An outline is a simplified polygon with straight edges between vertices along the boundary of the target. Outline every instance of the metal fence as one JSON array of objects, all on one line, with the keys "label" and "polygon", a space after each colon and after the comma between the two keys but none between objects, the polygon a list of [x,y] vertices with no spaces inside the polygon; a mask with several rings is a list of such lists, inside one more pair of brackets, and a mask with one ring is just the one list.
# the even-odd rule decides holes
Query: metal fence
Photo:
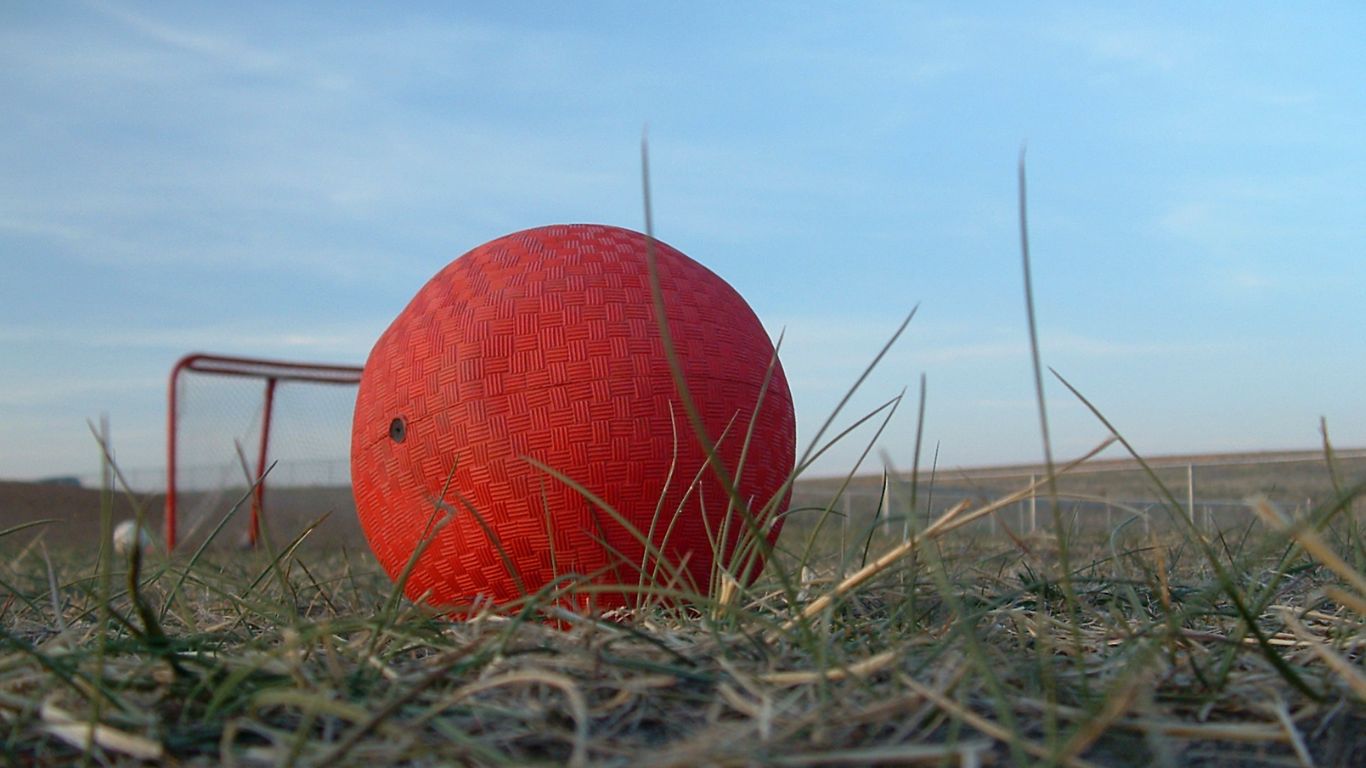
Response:
[{"label": "metal fence", "polygon": [[[1153,498],[1080,498],[1061,494],[1056,500],[1046,492],[1037,492],[962,527],[966,534],[994,536],[1027,536],[1039,531],[1050,533],[1056,531],[1055,515],[1072,534],[1097,534],[1121,529],[1145,533],[1196,530],[1207,536],[1246,531],[1257,518],[1248,500],[1179,498],[1174,503]],[[906,485],[889,483],[886,491],[861,487],[846,488],[837,498],[831,492],[796,488],[789,506],[789,524],[799,528],[812,527],[828,508],[830,513],[821,536],[861,541],[868,536],[901,540],[913,529],[922,529],[964,501],[973,502],[968,510],[990,503],[995,499],[957,490],[942,490],[929,494],[920,489],[913,513],[910,506],[910,491]],[[1287,511],[1294,514],[1313,506],[1313,498],[1307,498]]]}]

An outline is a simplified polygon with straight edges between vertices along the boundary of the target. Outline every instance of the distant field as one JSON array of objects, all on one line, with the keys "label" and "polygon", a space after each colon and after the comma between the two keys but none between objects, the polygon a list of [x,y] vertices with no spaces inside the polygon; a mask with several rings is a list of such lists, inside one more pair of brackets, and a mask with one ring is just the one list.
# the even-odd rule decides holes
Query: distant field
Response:
[{"label": "distant field", "polygon": [[[1189,476],[1194,482],[1196,507],[1212,510],[1210,520],[1219,528],[1238,527],[1252,519],[1243,500],[1260,494],[1290,509],[1332,495],[1334,479],[1321,452],[1303,451],[1154,457],[1150,462],[1156,476],[1181,504],[1187,501]],[[80,546],[97,542],[100,497],[97,490],[54,484],[0,482],[0,527],[51,517],[46,539],[51,544]],[[289,541],[310,523],[329,512],[328,519],[308,538],[309,547],[365,546],[348,487],[270,488],[267,494],[267,522],[276,542]],[[1019,465],[930,471],[923,467],[916,488],[918,516],[922,521],[965,499],[996,499],[1019,489],[1044,473],[1042,466]],[[822,508],[833,503],[837,516],[848,515],[850,538],[870,526],[883,498],[881,474],[866,474],[853,477],[841,497],[835,496],[845,478],[809,478],[796,483],[791,507],[810,511],[794,512],[790,520],[794,533],[805,533]],[[1059,479],[1056,489],[1066,497],[1082,495],[1140,508],[1160,503],[1163,497],[1147,475],[1131,460],[1105,459],[1087,463]],[[191,545],[203,537],[245,489],[230,489],[207,501],[202,494],[187,494],[182,501],[182,540]],[[1337,451],[1334,466],[1338,484],[1347,487],[1366,481],[1366,449]],[[1100,504],[1064,500],[1064,514],[1074,505],[1082,527],[1112,526],[1125,518],[1118,506],[1108,511]],[[887,498],[894,521],[886,528],[893,539],[910,499],[910,478],[904,471],[892,481]],[[161,527],[165,495],[149,494],[137,496],[156,531]],[[1028,527],[1028,500],[1001,511],[999,519],[1016,530]],[[222,543],[235,547],[246,535],[246,514],[238,514],[219,537]],[[1043,490],[1035,500],[1035,521],[1039,527],[1051,527],[1051,502]],[[114,515],[116,521],[132,516],[132,505],[119,493]],[[1167,518],[1153,511],[1153,523],[1165,528]],[[983,531],[992,530],[987,520],[976,526]],[[831,525],[831,537],[839,536],[839,527]]]},{"label": "distant field", "polygon": [[[1147,460],[1152,476],[1132,459],[1095,460],[1079,466],[1056,481],[1060,513],[1075,530],[1106,531],[1132,517],[1150,530],[1169,530],[1173,524],[1171,500],[1186,515],[1193,500],[1196,521],[1206,532],[1244,530],[1254,519],[1247,501],[1261,496],[1290,511],[1307,509],[1334,496],[1334,482],[1344,489],[1366,482],[1366,449],[1336,451],[1331,473],[1322,451],[1207,454],[1157,457]],[[931,471],[923,466],[916,480],[916,520],[922,524],[964,500],[982,501],[1001,498],[1028,486],[1032,478],[1041,479],[1047,474],[1042,466],[1017,465]],[[893,529],[909,509],[913,483],[905,471],[888,479],[888,490],[884,496],[882,475],[860,475],[850,479],[843,493],[834,503],[834,512],[847,516],[851,533],[868,529],[880,507],[884,522],[890,516]],[[1004,507],[994,518],[983,519],[972,528],[980,533],[1029,532],[1032,520],[1037,528],[1053,529],[1050,490],[1042,486],[1034,496]],[[793,509],[829,505],[846,478],[820,478],[800,482],[793,493]],[[795,529],[819,512],[794,512]],[[1059,466],[1072,457],[1058,457]]]},{"label": "distant field", "polygon": [[[1180,499],[1186,498],[1188,469],[1193,477],[1197,499],[1235,501],[1260,493],[1281,504],[1301,504],[1307,499],[1324,498],[1333,492],[1333,481],[1323,451],[1288,451],[1282,452],[1229,453],[1155,457],[1145,459],[1160,481]],[[1058,481],[1058,490],[1063,493],[1078,493],[1130,501],[1157,500],[1158,491],[1136,461],[1129,459],[1096,459],[1076,468]],[[1042,476],[1046,470],[1037,464],[962,469],[941,468],[933,475],[933,485],[943,493],[999,495],[1026,485],[1032,475]],[[1366,448],[1335,451],[1334,467],[1340,483],[1347,485],[1366,481]],[[821,492],[834,488],[843,478],[811,479],[799,485],[802,490]],[[881,475],[864,474],[855,478],[850,487],[865,492],[881,484]],[[931,482],[930,467],[921,467],[919,482],[927,490]],[[1058,456],[1060,466],[1072,457]],[[901,479],[907,481],[907,471],[900,472]]]}]

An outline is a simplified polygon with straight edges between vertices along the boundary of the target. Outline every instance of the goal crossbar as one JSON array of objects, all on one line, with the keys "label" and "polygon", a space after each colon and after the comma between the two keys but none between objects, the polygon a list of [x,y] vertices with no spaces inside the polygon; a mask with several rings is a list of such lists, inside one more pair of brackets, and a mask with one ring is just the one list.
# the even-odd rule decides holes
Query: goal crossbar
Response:
[{"label": "goal crossbar", "polygon": [[305,382],[321,384],[354,385],[359,383],[363,367],[351,365],[301,363],[194,353],[181,358],[172,369],[169,380],[167,450],[167,490],[163,536],[168,551],[175,548],[177,541],[177,477],[178,401],[179,384],[182,374],[189,371],[214,375],[253,378],[265,382],[265,389],[260,436],[253,479],[254,485],[248,533],[250,542],[254,545],[258,539],[260,527],[259,515],[264,498],[264,478],[267,466],[270,425],[276,387],[281,382]]}]

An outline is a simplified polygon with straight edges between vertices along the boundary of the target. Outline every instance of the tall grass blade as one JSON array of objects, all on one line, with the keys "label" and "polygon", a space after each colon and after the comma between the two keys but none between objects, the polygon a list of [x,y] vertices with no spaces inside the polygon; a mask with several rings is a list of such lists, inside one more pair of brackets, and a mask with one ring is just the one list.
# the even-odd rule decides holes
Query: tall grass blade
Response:
[{"label": "tall grass blade", "polygon": [[[1072,634],[1074,656],[1081,660],[1083,641],[1080,628],[1080,608],[1071,578],[1070,537],[1061,515],[1054,470],[1054,464],[1038,338],[1036,313],[1032,285],[1032,272],[1028,232],[1027,197],[1025,151],[1022,147],[1018,161],[1019,213],[1023,278],[1032,367],[1042,441],[1055,534],[1057,538],[1061,584],[1069,618],[1074,630]],[[1085,693],[1087,678],[1082,669],[1081,679]]]}]

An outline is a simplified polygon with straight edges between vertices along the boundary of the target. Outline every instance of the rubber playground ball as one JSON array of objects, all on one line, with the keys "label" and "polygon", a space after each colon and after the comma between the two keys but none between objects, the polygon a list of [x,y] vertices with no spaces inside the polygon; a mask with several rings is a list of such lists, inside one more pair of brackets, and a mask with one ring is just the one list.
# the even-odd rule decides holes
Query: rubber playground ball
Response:
[{"label": "rubber playground ball", "polygon": [[754,531],[772,543],[779,533],[795,451],[795,421],[790,392],[768,336],[750,307],[726,282],[682,253],[655,240],[657,271],[672,339],[692,399],[742,502],[754,513],[770,512],[749,526],[707,461],[673,378],[655,314],[647,262],[647,236],[607,225],[563,225],[521,231],[482,245],[452,262],[425,285],[379,339],[368,357],[359,389],[352,434],[352,480],[360,522],[379,563],[397,580],[424,538],[428,538],[404,587],[409,598],[452,608],[482,599],[503,603],[578,579],[580,605],[591,591],[600,608],[630,603],[639,585],[707,593],[719,584],[718,564],[740,580],[752,580],[764,566]]}]

